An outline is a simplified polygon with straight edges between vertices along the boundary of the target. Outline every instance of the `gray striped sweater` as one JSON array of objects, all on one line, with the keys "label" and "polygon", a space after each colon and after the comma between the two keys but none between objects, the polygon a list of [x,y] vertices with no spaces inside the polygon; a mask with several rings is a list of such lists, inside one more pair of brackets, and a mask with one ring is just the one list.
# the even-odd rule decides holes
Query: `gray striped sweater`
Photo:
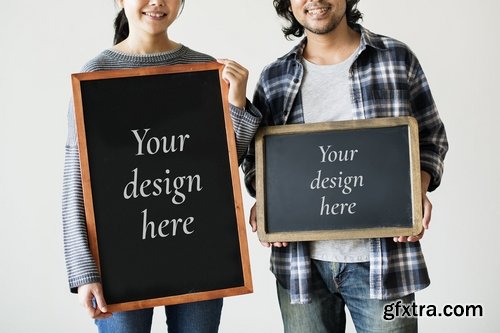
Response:
[{"label": "gray striped sweater", "polygon": [[[76,130],[75,117],[72,103],[70,103],[68,115],[68,133],[65,151],[65,160],[63,181],[62,210],[64,249],[69,285],[72,292],[76,292],[79,286],[90,283],[100,282],[100,277],[95,263],[92,257],[88,244],[81,178],[79,154]],[[130,55],[107,49],[90,61],[82,68],[82,72],[153,66],[170,65],[214,61],[212,57],[192,50],[184,46],[169,52],[145,55]],[[230,105],[230,112],[233,122],[233,127],[235,132],[238,155],[239,160],[246,149],[259,125],[261,119],[260,112],[248,101],[246,111]]]}]

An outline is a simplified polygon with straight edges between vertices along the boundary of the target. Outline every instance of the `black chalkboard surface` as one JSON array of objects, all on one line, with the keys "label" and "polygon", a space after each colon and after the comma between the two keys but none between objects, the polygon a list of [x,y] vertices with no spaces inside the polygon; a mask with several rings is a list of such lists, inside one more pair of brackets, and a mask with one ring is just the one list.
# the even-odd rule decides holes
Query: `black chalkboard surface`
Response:
[{"label": "black chalkboard surface", "polygon": [[421,231],[421,215],[420,174],[417,124],[414,118],[400,117],[312,124],[274,126],[263,128],[258,132],[256,141],[257,181],[257,216],[259,237],[261,241],[294,241],[381,237],[415,235]]},{"label": "black chalkboard surface", "polygon": [[84,197],[90,246],[100,270],[105,298],[111,311],[119,311],[217,298],[251,292],[252,288],[235,143],[227,102],[227,88],[221,79],[222,66],[215,63],[207,63],[73,74],[72,78],[82,171]]}]

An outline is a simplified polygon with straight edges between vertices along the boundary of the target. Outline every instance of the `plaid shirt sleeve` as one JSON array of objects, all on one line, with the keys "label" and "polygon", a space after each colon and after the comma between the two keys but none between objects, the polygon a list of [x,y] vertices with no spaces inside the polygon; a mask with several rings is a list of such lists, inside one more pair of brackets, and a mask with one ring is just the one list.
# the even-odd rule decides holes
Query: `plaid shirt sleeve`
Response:
[{"label": "plaid shirt sleeve", "polygon": [[[421,169],[431,174],[432,180],[428,190],[432,191],[440,185],[443,169],[443,163],[448,147],[444,126],[440,118],[424,73],[416,57],[407,46],[400,42],[389,38],[373,34],[362,28],[362,37],[370,48],[365,57],[356,63],[353,88],[357,103],[357,110],[368,118],[381,117],[414,116],[419,124],[419,136]],[[378,299],[392,299],[404,296],[427,287],[430,282],[420,243],[396,243],[389,239],[372,239],[370,255],[370,297]]]},{"label": "plaid shirt sleeve", "polygon": [[[298,108],[295,99],[299,86],[293,87],[293,77],[299,74],[294,72],[288,74],[288,62],[279,62],[273,66],[269,66],[264,70],[254,93],[253,104],[262,114],[261,126],[266,126],[286,123],[287,117],[292,122],[303,122],[300,113],[292,112]],[[309,244],[305,242],[291,242],[287,247],[277,248],[273,247],[271,251],[270,267],[278,282],[289,290],[292,305],[310,303],[311,264],[309,253]],[[250,194],[255,197],[255,191],[253,184],[255,177],[255,158],[254,143],[252,142],[243,159],[242,168],[245,175],[245,184]]]},{"label": "plaid shirt sleeve", "polygon": [[[243,157],[241,165],[242,170],[244,174],[244,182],[247,190],[249,194],[253,197],[255,197],[256,193],[254,186],[255,176],[255,141],[253,137]],[[262,115],[266,115],[268,112],[268,108],[266,108],[265,98],[263,92],[263,88],[260,80],[254,93],[253,106],[260,111]],[[260,126],[265,126],[266,122],[262,116]]]},{"label": "plaid shirt sleeve", "polygon": [[[267,93],[269,90],[269,86],[273,80],[272,79],[272,75],[268,73],[268,71],[264,70],[261,75],[260,79],[255,90],[252,103],[254,108],[255,108],[261,113],[260,126],[266,126],[273,125],[272,116],[272,111],[269,102],[269,97]],[[247,190],[251,196],[255,197],[256,193],[253,185],[255,178],[255,141],[252,140],[245,154],[244,154],[241,166],[244,173],[244,179]],[[274,93],[276,101],[280,99],[282,90],[277,88],[277,92]]]},{"label": "plaid shirt sleeve", "polygon": [[440,185],[443,172],[443,162],[448,149],[448,144],[444,126],[441,120],[432,96],[430,88],[422,68],[414,54],[410,52],[410,59],[408,67],[409,97],[411,105],[412,114],[416,119],[419,125],[420,157],[421,165],[421,169],[431,174],[432,178],[428,191],[432,191]]}]

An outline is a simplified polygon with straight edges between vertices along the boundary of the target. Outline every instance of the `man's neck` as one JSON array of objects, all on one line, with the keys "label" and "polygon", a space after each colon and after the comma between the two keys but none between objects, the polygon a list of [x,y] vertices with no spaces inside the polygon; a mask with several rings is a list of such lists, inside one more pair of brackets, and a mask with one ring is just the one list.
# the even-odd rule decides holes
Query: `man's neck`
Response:
[{"label": "man's neck", "polygon": [[304,58],[310,62],[320,65],[325,65],[338,64],[350,57],[360,44],[360,34],[349,27],[344,19],[334,30],[326,34],[316,34],[306,31],[307,43],[303,54]]}]

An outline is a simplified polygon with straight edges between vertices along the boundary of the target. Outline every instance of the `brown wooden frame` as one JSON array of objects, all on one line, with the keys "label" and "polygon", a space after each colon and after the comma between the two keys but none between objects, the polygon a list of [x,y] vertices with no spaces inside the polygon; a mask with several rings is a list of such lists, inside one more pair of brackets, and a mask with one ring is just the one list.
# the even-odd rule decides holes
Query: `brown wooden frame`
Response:
[{"label": "brown wooden frame", "polygon": [[[356,120],[329,122],[309,124],[298,124],[263,127],[257,132],[255,145],[256,155],[256,200],[258,235],[261,242],[283,242],[340,239],[373,238],[418,235],[422,230],[422,208],[420,162],[418,132],[418,125],[414,117],[393,117],[391,118],[379,118],[363,120]],[[413,228],[396,228],[392,227],[384,228],[337,230],[313,231],[275,232],[269,234],[266,230],[266,221],[265,202],[266,196],[264,183],[265,177],[264,171],[265,159],[264,161],[265,138],[272,135],[305,133],[350,130],[401,126],[407,124],[409,142],[411,190]]]},{"label": "brown wooden frame", "polygon": [[223,65],[215,62],[152,67],[146,67],[134,69],[124,69],[72,74],[72,82],[74,105],[75,110],[80,158],[87,228],[90,249],[98,267],[100,270],[99,253],[99,246],[97,238],[89,163],[84,118],[84,114],[80,84],[83,81],[157,75],[214,70],[218,70],[222,100],[230,167],[237,222],[237,228],[242,265],[244,285],[238,287],[172,296],[112,304],[108,304],[109,312],[125,311],[158,306],[200,301],[250,293],[254,292],[253,290],[243,208],[243,203],[239,176],[235,137],[232,125],[227,98],[228,92],[228,86],[222,78]]}]

